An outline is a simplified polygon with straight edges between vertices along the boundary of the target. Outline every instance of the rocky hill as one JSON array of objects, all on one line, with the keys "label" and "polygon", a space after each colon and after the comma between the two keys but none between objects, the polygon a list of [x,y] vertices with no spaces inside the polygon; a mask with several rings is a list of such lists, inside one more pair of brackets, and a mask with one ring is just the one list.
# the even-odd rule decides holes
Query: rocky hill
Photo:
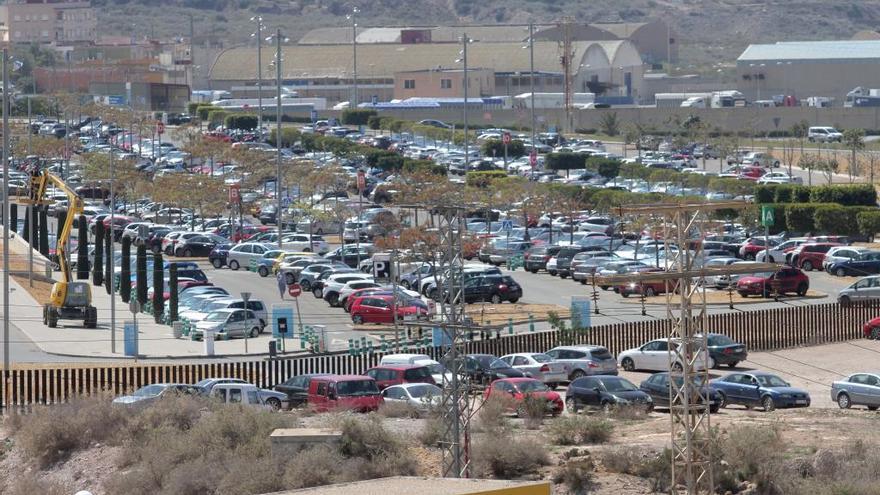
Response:
[{"label": "rocky hill", "polygon": [[363,25],[429,25],[440,24],[552,22],[569,15],[578,22],[641,21],[656,18],[668,20],[678,34],[683,63],[705,68],[716,62],[733,60],[748,43],[787,40],[848,39],[859,30],[875,29],[880,19],[880,0],[648,0],[618,0],[614,2],[563,2],[559,0],[377,0],[371,1],[321,0],[92,0],[98,8],[104,33],[167,36],[189,36],[189,15],[194,16],[196,36],[212,35],[229,45],[245,43],[254,29],[249,17],[260,14],[270,28],[281,26],[292,40],[314,27],[346,25],[345,15],[356,5],[361,11],[359,22]]}]

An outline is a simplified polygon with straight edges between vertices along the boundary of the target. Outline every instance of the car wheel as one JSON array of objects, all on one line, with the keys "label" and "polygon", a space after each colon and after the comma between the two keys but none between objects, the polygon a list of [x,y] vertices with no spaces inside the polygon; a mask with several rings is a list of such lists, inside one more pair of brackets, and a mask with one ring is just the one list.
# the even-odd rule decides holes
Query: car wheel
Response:
[{"label": "car wheel", "polygon": [[360,315],[353,315],[352,318],[352,320],[355,325],[359,325],[363,324],[363,317]]},{"label": "car wheel", "polygon": [[212,265],[217,269],[222,268],[223,264],[222,260],[218,258],[216,258],[212,260]]},{"label": "car wheel", "polygon": [[585,376],[585,372],[581,370],[576,370],[570,374],[570,381],[573,381],[584,376]]},{"label": "car wheel", "polygon": [[565,279],[569,276],[566,274],[565,274],[560,273],[559,276],[561,279]]},{"label": "car wheel", "polygon": [[621,292],[620,294],[623,298],[627,298],[629,297],[629,293],[627,292]]},{"label": "car wheel", "polygon": [[518,302],[519,298],[512,298],[508,301],[512,304],[514,304]]},{"label": "car wheel", "polygon": [[876,340],[880,340],[880,328],[873,328],[871,332],[871,339]]},{"label": "car wheel", "polygon": [[327,299],[327,301],[331,307],[338,307],[339,303],[339,298],[338,294],[332,293],[334,294],[329,295]]},{"label": "car wheel", "polygon": [[184,257],[193,257],[193,253],[192,250],[188,249],[184,249],[182,254],[183,254]]},{"label": "car wheel", "polygon": [[808,288],[807,284],[802,282],[798,286],[796,291],[798,296],[802,297],[806,296],[808,289]]},{"label": "car wheel", "polygon": [[718,408],[726,408],[728,405],[727,399],[726,395],[722,392],[718,391]]},{"label": "car wheel", "polygon": [[731,369],[736,368],[736,367],[738,364],[738,362],[736,361],[734,362],[728,363],[728,365]]},{"label": "car wheel", "polygon": [[521,404],[517,406],[516,410],[516,414],[518,418],[523,418],[527,417],[527,412],[524,404]]},{"label": "car wheel", "polygon": [[301,289],[304,291],[310,291],[311,289],[311,282],[307,279],[300,281]]},{"label": "car wheel", "polygon": [[255,338],[259,336],[260,331],[259,327],[254,327],[250,330],[249,337],[251,338]]},{"label": "car wheel", "polygon": [[626,357],[628,358],[624,358],[621,362],[621,365],[625,371],[635,371],[636,367],[635,366],[634,360],[632,358]]},{"label": "car wheel", "polygon": [[683,370],[683,367],[681,363],[679,362],[675,362],[677,363],[673,363],[672,367],[671,367],[673,371],[680,372]]},{"label": "car wheel", "polygon": [[837,403],[840,409],[849,409],[851,406],[851,400],[847,393],[844,392],[839,394],[837,398]]},{"label": "car wheel", "polygon": [[586,285],[587,283],[586,279],[582,279],[581,281],[580,279],[580,283],[583,285]]},{"label": "car wheel", "polygon": [[717,414],[719,410],[720,406],[717,404],[710,406],[710,414]]},{"label": "car wheel", "polygon": [[266,401],[266,405],[267,405],[274,411],[279,411],[281,408],[281,402],[279,399],[272,397],[273,398],[268,398]]},{"label": "car wheel", "polygon": [[268,276],[269,273],[268,268],[264,266],[260,266],[258,269],[258,274],[262,277],[264,278]]},{"label": "car wheel", "polygon": [[575,399],[572,397],[570,397],[566,399],[565,403],[565,407],[568,412],[572,414],[576,414],[578,410]]},{"label": "car wheel", "polygon": [[548,274],[555,277],[555,275],[556,277],[558,272],[554,270],[548,270]]},{"label": "car wheel", "polygon": [[775,403],[772,397],[768,396],[764,396],[761,401],[761,405],[764,411],[767,412],[773,411],[775,408]]},{"label": "car wheel", "polygon": [[324,232],[322,228],[319,228],[316,233],[316,235],[323,236],[324,234]]},{"label": "car wheel", "polygon": [[746,261],[747,260],[754,261],[755,259],[755,254],[751,253],[747,253],[745,256]]},{"label": "car wheel", "polygon": [[600,286],[600,287],[603,291],[607,291],[609,288],[609,286]]},{"label": "car wheel", "polygon": [[231,260],[230,262],[229,260],[229,268],[233,270],[238,270],[240,267],[239,263],[235,260]]},{"label": "car wheel", "polygon": [[847,296],[841,296],[839,300],[840,305],[845,307],[851,305],[851,299]]},{"label": "car wheel", "polygon": [[655,296],[655,292],[653,288],[651,287],[647,287],[644,292],[645,296],[647,297],[651,297]]},{"label": "car wheel", "polygon": [[609,414],[611,413],[614,406],[614,404],[609,401],[606,400],[601,402],[600,406],[604,413]]},{"label": "car wheel", "polygon": [[404,288],[408,290],[411,289],[411,285],[409,281],[404,280],[404,281],[401,282],[401,286]]},{"label": "car wheel", "polygon": [[812,271],[814,267],[811,261],[807,260],[808,261],[804,261],[801,267],[804,271]]},{"label": "car wheel", "polygon": [[323,296],[322,290],[315,288],[312,292],[314,297],[317,298],[322,298]]},{"label": "car wheel", "polygon": [[707,365],[709,369],[716,369],[719,367],[718,364],[715,359],[710,356],[708,359]]},{"label": "car wheel", "polygon": [[294,278],[292,274],[293,273],[286,273],[285,276],[285,283],[288,285],[293,285],[295,282]]},{"label": "car wheel", "polygon": [[495,305],[501,304],[502,302],[501,298],[499,294],[493,294],[491,297],[490,302]]},{"label": "car wheel", "polygon": [[838,268],[835,272],[835,276],[836,275],[839,277],[843,277],[846,275],[846,271],[841,267],[842,268]]},{"label": "car wheel", "polygon": [[876,411],[878,408],[878,406],[867,406],[868,410],[872,411]]}]

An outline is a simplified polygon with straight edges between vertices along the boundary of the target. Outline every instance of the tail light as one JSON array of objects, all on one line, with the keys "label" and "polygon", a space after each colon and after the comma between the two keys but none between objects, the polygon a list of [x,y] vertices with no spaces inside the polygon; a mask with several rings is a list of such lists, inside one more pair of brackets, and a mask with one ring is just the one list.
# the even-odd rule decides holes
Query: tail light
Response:
[{"label": "tail light", "polygon": [[588,365],[589,368],[599,368],[599,365],[595,364],[597,363],[589,362]]},{"label": "tail light", "polygon": [[508,286],[505,284],[499,284],[498,286],[498,290],[504,292],[505,292],[508,290]]},{"label": "tail light", "polygon": [[723,350],[723,354],[728,355],[733,353],[734,352],[732,348],[726,348]]},{"label": "tail light", "polygon": [[551,258],[551,256],[547,255],[546,254],[543,258],[543,259],[545,262],[550,260]]},{"label": "tail light", "polygon": [[548,364],[544,364],[540,369],[540,372],[549,372],[551,371],[549,366]]}]

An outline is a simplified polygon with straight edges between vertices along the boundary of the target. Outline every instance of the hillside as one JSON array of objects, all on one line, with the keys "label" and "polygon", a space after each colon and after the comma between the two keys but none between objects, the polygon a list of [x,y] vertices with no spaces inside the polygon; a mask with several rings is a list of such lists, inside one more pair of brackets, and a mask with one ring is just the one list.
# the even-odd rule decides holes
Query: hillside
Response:
[{"label": "hillside", "polygon": [[552,22],[566,15],[573,16],[578,22],[641,21],[658,17],[670,22],[678,34],[683,63],[705,67],[720,60],[731,62],[748,43],[784,40],[847,39],[859,30],[875,28],[880,18],[880,0],[842,0],[831,2],[824,0],[621,0],[611,3],[577,2],[561,2],[557,0],[482,0],[376,0],[371,2],[334,0],[92,0],[99,9],[100,22],[105,34],[132,34],[145,37],[152,32],[157,36],[187,36],[189,32],[189,15],[194,15],[196,36],[210,34],[219,38],[228,46],[247,42],[254,26],[248,19],[254,15],[261,15],[270,28],[283,27],[286,35],[294,40],[313,27],[346,25],[345,16],[355,4],[361,11],[359,22],[363,25],[425,25],[440,24]]}]

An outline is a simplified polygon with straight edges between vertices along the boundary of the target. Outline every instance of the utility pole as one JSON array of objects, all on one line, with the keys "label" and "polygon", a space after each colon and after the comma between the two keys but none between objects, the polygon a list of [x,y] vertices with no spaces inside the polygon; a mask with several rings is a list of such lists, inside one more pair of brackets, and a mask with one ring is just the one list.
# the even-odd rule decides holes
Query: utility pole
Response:
[{"label": "utility pole", "polygon": [[256,78],[256,82],[258,94],[258,128],[262,134],[263,122],[262,91],[262,35],[263,21],[262,17],[256,16],[249,20],[256,22],[257,28],[255,35],[257,43],[257,57]]},{"label": "utility pole", "polygon": [[563,72],[564,107],[566,120],[565,125],[568,132],[572,132],[573,122],[572,118],[573,104],[573,84],[571,70],[572,60],[574,56],[573,49],[573,38],[572,31],[574,19],[570,17],[564,17],[558,27],[562,29],[562,39],[559,47],[561,52],[560,56]]},{"label": "utility pole", "polygon": [[3,57],[2,66],[3,93],[2,98],[2,127],[3,135],[2,139],[3,181],[3,210],[2,214],[3,226],[3,364],[5,387],[4,407],[9,407],[10,387],[10,352],[9,343],[10,307],[9,296],[10,292],[9,261],[9,244],[10,240],[9,229],[10,220],[9,183],[9,88],[8,65],[9,58],[8,49],[4,48],[2,52]]},{"label": "utility pole", "polygon": [[350,15],[347,16],[347,19],[351,20],[352,26],[352,38],[353,60],[353,91],[352,100],[349,107],[354,109],[358,108],[359,99],[358,90],[357,59],[357,24],[356,17],[361,11],[355,6]]},{"label": "utility pole", "polygon": [[279,27],[276,32],[276,58],[275,62],[276,74],[276,178],[275,183],[276,189],[275,194],[276,198],[276,217],[278,240],[277,238],[278,248],[282,249],[282,236],[283,216],[282,212],[281,183],[282,179],[281,164],[282,157],[281,153],[282,143],[282,100],[281,95],[282,73],[281,65],[282,61],[281,43],[282,41],[281,29]]},{"label": "utility pole", "polygon": [[469,88],[468,73],[467,48],[470,41],[466,33],[463,33],[462,38],[461,37],[463,47],[461,51],[461,58],[455,61],[463,63],[463,103],[464,101],[463,110],[464,147],[465,157],[465,170],[469,170],[469,165],[470,159],[469,154],[468,131],[468,94]]},{"label": "utility pole", "polygon": [[530,85],[531,129],[531,135],[532,153],[536,153],[535,149],[536,137],[536,128],[535,103],[535,79],[534,56],[534,24],[530,22],[529,26],[530,76]]}]

